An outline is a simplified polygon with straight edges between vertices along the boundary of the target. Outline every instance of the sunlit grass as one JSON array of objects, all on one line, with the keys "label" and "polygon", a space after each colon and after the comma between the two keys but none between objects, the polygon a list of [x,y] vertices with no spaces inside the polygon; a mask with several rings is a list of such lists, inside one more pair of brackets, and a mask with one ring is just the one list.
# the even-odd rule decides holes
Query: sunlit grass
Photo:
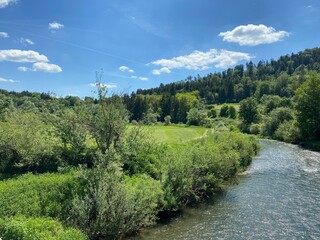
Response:
[{"label": "sunlit grass", "polygon": [[192,126],[188,127],[184,126],[162,126],[156,125],[158,126],[147,126],[145,127],[149,128],[153,135],[159,142],[163,142],[171,144],[175,144],[184,143],[191,140],[204,136],[208,130],[208,129],[201,127],[196,127]]}]

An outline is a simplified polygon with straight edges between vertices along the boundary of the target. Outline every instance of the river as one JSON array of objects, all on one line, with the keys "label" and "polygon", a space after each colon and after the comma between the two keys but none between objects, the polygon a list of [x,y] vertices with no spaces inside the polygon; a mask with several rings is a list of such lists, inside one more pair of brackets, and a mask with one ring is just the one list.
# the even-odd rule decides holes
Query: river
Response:
[{"label": "river", "polygon": [[167,224],[163,224],[153,228],[144,230],[135,240],[147,240],[213,239],[314,239],[320,239],[320,153],[304,150],[294,145],[268,140],[261,140],[261,150],[247,171],[241,174],[238,184],[229,187],[225,193],[211,201],[196,208],[188,209],[180,216],[174,219]]}]

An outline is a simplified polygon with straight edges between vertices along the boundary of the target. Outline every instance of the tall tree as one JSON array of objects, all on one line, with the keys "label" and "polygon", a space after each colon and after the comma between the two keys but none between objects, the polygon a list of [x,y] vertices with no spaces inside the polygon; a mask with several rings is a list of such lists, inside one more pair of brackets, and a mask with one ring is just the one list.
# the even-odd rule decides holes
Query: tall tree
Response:
[{"label": "tall tree", "polygon": [[299,127],[301,131],[303,137],[310,139],[320,139],[320,74],[314,72],[310,72],[307,77],[307,81],[300,86],[296,92],[297,101],[298,121]]}]

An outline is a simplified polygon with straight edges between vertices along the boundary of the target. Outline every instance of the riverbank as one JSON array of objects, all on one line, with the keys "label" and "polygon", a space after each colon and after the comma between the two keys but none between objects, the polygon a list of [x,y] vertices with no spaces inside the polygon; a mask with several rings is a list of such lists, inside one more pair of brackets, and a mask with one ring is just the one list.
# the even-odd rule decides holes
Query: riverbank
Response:
[{"label": "riverbank", "polygon": [[140,235],[129,239],[131,240],[155,240],[170,239],[179,240],[186,239],[190,240],[231,239],[318,239],[320,232],[318,225],[320,218],[319,214],[320,206],[320,154],[299,148],[299,146],[271,140],[261,140],[261,149],[247,170],[243,174],[238,184],[231,185],[224,194],[196,208],[187,209],[179,216],[168,223],[157,225],[157,227],[144,230]]}]

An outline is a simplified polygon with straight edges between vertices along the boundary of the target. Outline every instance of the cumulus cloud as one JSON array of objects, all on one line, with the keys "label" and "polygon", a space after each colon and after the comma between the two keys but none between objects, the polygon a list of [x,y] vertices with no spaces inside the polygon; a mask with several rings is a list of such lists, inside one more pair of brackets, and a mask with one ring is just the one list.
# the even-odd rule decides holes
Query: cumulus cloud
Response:
[{"label": "cumulus cloud", "polygon": [[0,77],[0,82],[4,82],[13,83],[19,82],[11,79],[7,79]]},{"label": "cumulus cloud", "polygon": [[155,75],[160,75],[162,73],[171,73],[171,70],[167,67],[162,67],[164,68],[152,70],[152,74]]},{"label": "cumulus cloud", "polygon": [[269,27],[262,24],[258,25],[249,24],[247,25],[241,25],[237,27],[230,31],[222,32],[218,36],[223,37],[223,41],[237,43],[242,46],[245,45],[250,46],[254,46],[262,44],[268,44],[280,41],[285,37],[289,36],[289,33],[285,31],[276,31],[273,27]]},{"label": "cumulus cloud", "polygon": [[47,62],[49,61],[47,57],[44,55],[40,54],[37,52],[30,50],[24,50],[10,49],[8,50],[0,50],[0,63],[1,61],[20,62]]},{"label": "cumulus cloud", "polygon": [[57,73],[62,72],[62,71],[61,67],[55,64],[53,64],[42,62],[38,62],[33,64],[32,69],[34,71],[38,71],[52,73]]},{"label": "cumulus cloud", "polygon": [[0,32],[0,38],[8,38],[9,36],[9,34],[5,32]]},{"label": "cumulus cloud", "polygon": [[26,46],[29,45],[34,45],[34,42],[31,40],[27,38],[20,38],[20,43]]},{"label": "cumulus cloud", "polygon": [[17,68],[19,69],[17,70],[24,72],[28,71],[29,69],[27,67],[21,66]]},{"label": "cumulus cloud", "polygon": [[64,25],[59,23],[55,21],[51,23],[49,23],[48,29],[53,30],[58,30],[64,27]]},{"label": "cumulus cloud", "polygon": [[205,70],[209,68],[213,65],[220,68],[226,68],[232,65],[236,65],[239,61],[248,60],[254,57],[247,53],[237,52],[225,50],[210,49],[209,51],[205,52],[197,51],[193,51],[191,54],[172,58],[173,59],[162,59],[151,62],[151,64],[163,67],[159,70],[152,73],[161,73],[160,71],[162,68],[162,72],[167,72],[173,69],[180,69],[201,70]]},{"label": "cumulus cloud", "polygon": [[126,66],[122,66],[118,68],[120,69],[119,70],[123,72],[128,72],[132,73],[135,71]]},{"label": "cumulus cloud", "polygon": [[4,8],[11,4],[18,2],[15,0],[0,0],[0,8]]},{"label": "cumulus cloud", "polygon": [[94,87],[101,86],[99,87],[112,88],[117,88],[117,84],[113,83],[108,84],[104,83],[94,82],[96,83],[90,83],[89,86]]}]

